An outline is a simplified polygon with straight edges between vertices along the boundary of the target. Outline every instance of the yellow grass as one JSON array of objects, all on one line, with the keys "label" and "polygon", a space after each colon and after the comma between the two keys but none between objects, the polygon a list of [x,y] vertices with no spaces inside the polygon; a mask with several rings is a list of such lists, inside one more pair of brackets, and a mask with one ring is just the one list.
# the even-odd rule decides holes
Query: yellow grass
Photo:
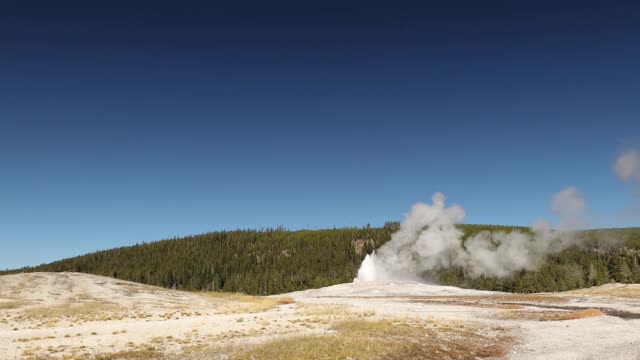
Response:
[{"label": "yellow grass", "polygon": [[605,315],[600,310],[592,308],[579,311],[533,311],[511,312],[499,315],[501,319],[512,320],[523,320],[546,321],[557,321],[574,320],[584,318]]},{"label": "yellow grass", "polygon": [[295,309],[303,315],[310,316],[328,316],[326,317],[339,316],[350,315],[353,313],[351,309],[348,305],[340,304],[321,305],[321,304],[298,303]]},{"label": "yellow grass", "polygon": [[277,306],[296,303],[294,299],[290,297],[268,297],[254,296],[236,293],[208,292],[210,293],[204,293],[205,296],[224,301],[223,305],[219,309],[221,313],[227,314],[238,313],[251,313],[267,311]]},{"label": "yellow grass", "polygon": [[614,285],[606,285],[582,289],[565,292],[571,294],[598,295],[602,295],[618,297],[631,298],[640,298],[640,284],[626,284],[624,285],[618,284]]},{"label": "yellow grass", "polygon": [[152,348],[147,349],[137,350],[128,350],[107,354],[98,355],[92,360],[135,360],[151,360],[160,359],[164,358],[162,353]]},{"label": "yellow grass", "polygon": [[555,321],[572,320],[584,318],[588,317],[601,316],[605,314],[600,311],[596,309],[592,308],[580,311],[564,312],[545,312],[545,314],[536,320],[543,321]]},{"label": "yellow grass", "polygon": [[479,331],[468,330],[464,328],[454,328],[438,329],[426,324],[413,324],[390,320],[369,321],[365,320],[348,320],[333,325],[333,334],[317,336],[286,337],[250,347],[229,349],[228,353],[231,359],[270,359],[279,360],[302,359],[439,359],[472,359],[498,357],[506,355],[511,339],[504,337],[492,337],[481,335]]},{"label": "yellow grass", "polygon": [[[75,354],[65,355],[62,359],[77,360],[147,360],[166,359],[167,357],[161,352],[151,347],[147,348],[125,350],[116,352],[104,353],[95,355],[85,354]],[[27,360],[40,360],[51,359],[50,356],[35,355],[37,356],[28,357]]]},{"label": "yellow grass", "polygon": [[25,309],[22,316],[29,318],[29,317],[44,321],[48,321],[49,324],[63,319],[92,321],[99,320],[107,320],[109,316],[115,312],[122,310],[121,307],[115,304],[103,302],[87,302],[83,303],[68,303],[51,306],[44,306]]},{"label": "yellow grass", "polygon": [[28,302],[24,300],[11,300],[9,301],[1,301],[0,304],[0,310],[7,310],[16,309],[28,304]]},{"label": "yellow grass", "polygon": [[469,301],[465,301],[454,298],[444,300],[434,300],[428,299],[412,300],[413,302],[429,304],[444,305],[464,306],[473,307],[487,308],[504,309],[510,309],[512,310],[525,308],[521,305],[516,303],[499,303],[489,302]]},{"label": "yellow grass", "polygon": [[494,303],[499,302],[533,302],[556,303],[563,303],[568,301],[568,298],[546,294],[517,294],[501,294],[479,295],[448,295],[426,296],[415,296],[410,298],[413,300],[455,300],[471,302],[490,302]]}]

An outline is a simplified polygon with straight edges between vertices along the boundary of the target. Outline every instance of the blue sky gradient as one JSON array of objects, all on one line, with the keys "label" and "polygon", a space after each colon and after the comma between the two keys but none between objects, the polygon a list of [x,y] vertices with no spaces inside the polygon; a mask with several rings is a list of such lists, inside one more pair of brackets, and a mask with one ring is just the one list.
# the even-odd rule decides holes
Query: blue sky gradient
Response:
[{"label": "blue sky gradient", "polygon": [[577,186],[587,197],[595,227],[638,226],[638,219],[615,216],[638,193],[615,177],[610,167],[620,151],[640,144],[640,7],[632,2],[534,2],[467,2],[448,7],[439,2],[379,2],[325,3],[307,8],[302,3],[247,2],[236,6],[214,2],[112,1],[94,8],[86,1],[6,2],[0,8],[0,269],[31,265],[101,249],[214,230],[284,226],[292,229],[372,225],[400,219],[415,201],[427,201],[438,190],[467,210],[467,223],[526,225],[535,218],[548,215],[551,195],[569,185]]}]

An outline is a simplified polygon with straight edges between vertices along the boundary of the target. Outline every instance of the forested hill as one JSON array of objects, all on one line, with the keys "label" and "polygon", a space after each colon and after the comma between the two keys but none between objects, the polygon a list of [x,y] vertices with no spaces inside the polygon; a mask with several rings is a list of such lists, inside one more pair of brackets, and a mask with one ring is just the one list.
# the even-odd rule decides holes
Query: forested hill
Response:
[{"label": "forested hill", "polygon": [[[37,266],[2,272],[0,274],[40,271],[74,271],[110,276],[142,283],[186,290],[229,291],[253,294],[273,294],[326,286],[353,280],[364,256],[390,239],[399,224],[390,222],[380,229],[373,227],[291,231],[282,229],[220,231],[101,251]],[[472,278],[461,268],[442,269],[427,275],[444,284],[495,290],[526,292],[564,290],[615,281],[622,282],[640,282],[640,228],[584,231],[582,235],[589,246],[585,248],[572,248],[548,257],[547,263],[536,272],[520,271],[506,278]],[[487,225],[461,225],[466,237],[483,230],[528,231],[524,228]],[[614,248],[602,248],[597,238],[619,238],[621,246]]]}]

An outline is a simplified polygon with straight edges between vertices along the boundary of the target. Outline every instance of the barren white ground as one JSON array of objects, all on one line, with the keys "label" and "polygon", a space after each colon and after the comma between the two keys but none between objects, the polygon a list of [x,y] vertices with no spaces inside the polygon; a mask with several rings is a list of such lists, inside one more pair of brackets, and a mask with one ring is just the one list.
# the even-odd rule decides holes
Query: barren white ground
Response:
[{"label": "barren white ground", "polygon": [[[0,276],[0,359],[12,359],[35,355],[51,358],[95,355],[152,346],[168,353],[188,353],[189,349],[213,345],[253,344],[279,337],[328,333],[333,319],[345,315],[372,319],[385,318],[405,318],[444,321],[460,321],[485,325],[491,329],[498,329],[516,339],[506,358],[515,359],[640,359],[640,285],[613,284],[567,293],[522,296],[415,283],[357,282],[281,295],[295,299],[295,303],[280,304],[272,298],[260,299],[175,291],[104,277],[74,273],[34,273]],[[572,314],[588,308],[599,308],[605,315],[565,320],[540,321],[535,317]]]}]

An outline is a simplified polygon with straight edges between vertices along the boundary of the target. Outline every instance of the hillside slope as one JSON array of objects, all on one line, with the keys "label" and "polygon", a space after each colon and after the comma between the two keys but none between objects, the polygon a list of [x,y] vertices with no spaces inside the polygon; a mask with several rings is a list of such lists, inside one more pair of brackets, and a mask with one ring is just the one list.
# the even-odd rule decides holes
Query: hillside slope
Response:
[{"label": "hillside slope", "polygon": [[[220,231],[101,251],[37,266],[4,272],[0,274],[40,271],[58,272],[65,271],[81,272],[107,276],[153,285],[186,290],[218,290],[267,295],[321,287],[352,281],[364,256],[388,241],[397,227],[397,223],[388,223],[382,228],[371,227],[336,229],[288,231],[283,229]],[[585,247],[568,249],[561,253],[549,256],[545,265],[535,272],[522,271],[505,278],[470,277],[462,268],[440,269],[424,276],[444,284],[489,290],[526,292],[567,290],[611,282],[640,282],[640,228],[583,231]],[[483,230],[527,231],[523,228],[486,225],[460,225],[467,237]],[[620,240],[618,248],[601,248],[600,238],[614,238]]]}]

